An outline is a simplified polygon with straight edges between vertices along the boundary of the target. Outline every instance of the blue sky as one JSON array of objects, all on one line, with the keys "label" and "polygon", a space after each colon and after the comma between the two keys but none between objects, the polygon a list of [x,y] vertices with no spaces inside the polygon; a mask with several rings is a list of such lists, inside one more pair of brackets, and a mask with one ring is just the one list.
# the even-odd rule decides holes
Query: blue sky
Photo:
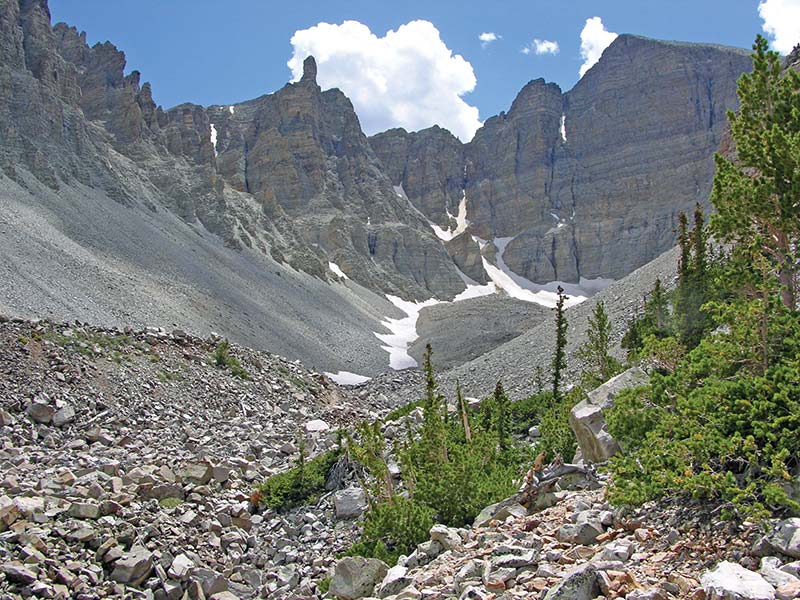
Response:
[{"label": "blue sky", "polygon": [[[453,120],[453,130],[477,117],[481,120],[507,109],[519,89],[528,81],[542,76],[567,90],[575,84],[581,64],[581,33],[588,18],[598,16],[606,30],[661,38],[749,47],[764,24],[757,0],[548,0],[469,2],[442,0],[391,2],[372,0],[342,0],[274,2],[251,0],[143,0],[133,1],[85,0],[49,0],[54,22],[64,21],[87,32],[90,44],[108,39],[127,54],[128,70],[137,69],[153,86],[155,100],[167,108],[188,100],[200,104],[226,104],[252,98],[279,88],[294,76],[286,64],[296,53],[295,70],[306,51],[331,52],[330,62],[320,61],[320,83],[335,83],[352,97],[366,130],[398,123],[413,128],[428,119]],[[800,0],[767,0],[775,6],[775,22],[779,23],[800,6]],[[520,52],[535,39],[558,43],[558,53],[540,55]],[[416,20],[429,21],[432,27],[411,26],[389,43],[381,38],[388,32]],[[359,21],[365,28],[309,29],[322,22],[339,25],[347,20]],[[482,45],[478,35],[491,32],[499,39]],[[446,56],[452,51],[466,61],[457,64]],[[298,36],[294,47],[290,42],[298,30],[310,30]],[[365,85],[361,79],[368,71],[373,79]],[[396,106],[375,108],[398,100]],[[412,53],[405,57],[394,56],[405,51]]]}]

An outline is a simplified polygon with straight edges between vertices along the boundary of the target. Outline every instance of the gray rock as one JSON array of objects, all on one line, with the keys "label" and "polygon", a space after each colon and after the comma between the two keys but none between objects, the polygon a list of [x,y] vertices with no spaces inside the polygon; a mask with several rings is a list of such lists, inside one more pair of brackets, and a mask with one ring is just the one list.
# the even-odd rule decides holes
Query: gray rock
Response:
[{"label": "gray rock", "polygon": [[509,517],[521,518],[527,515],[527,510],[514,500],[509,499],[485,507],[479,514],[474,521],[473,528],[486,527],[492,520],[504,521]]},{"label": "gray rock", "polygon": [[596,539],[604,530],[601,524],[596,521],[583,521],[574,524],[570,523],[564,525],[560,527],[556,534],[559,541],[568,543],[588,545],[594,543]]},{"label": "gray rock", "polygon": [[27,567],[17,562],[9,562],[0,565],[0,572],[2,572],[8,580],[14,583],[22,585],[27,585],[32,583],[37,580],[37,574]]},{"label": "gray rock", "polygon": [[777,557],[763,557],[761,561],[759,572],[769,584],[776,588],[780,587],[784,585],[793,583],[800,584],[800,579],[794,575],[787,572],[781,569],[782,563]]},{"label": "gray rock", "polygon": [[135,585],[139,584],[147,578],[152,570],[153,566],[152,553],[145,548],[140,546],[136,546],[126,553],[114,564],[114,568],[110,576],[111,579],[120,583]]},{"label": "gray rock", "polygon": [[182,481],[192,483],[198,485],[205,485],[211,480],[213,473],[211,464],[204,462],[187,462],[179,469],[178,474]]},{"label": "gray rock", "polygon": [[185,580],[190,576],[195,566],[194,561],[189,558],[186,554],[180,554],[173,559],[167,574],[172,578],[179,580]]},{"label": "gray rock", "polygon": [[611,542],[610,542],[605,546],[601,555],[601,560],[610,561],[627,561],[631,556],[635,550],[635,544],[629,540],[616,540]]},{"label": "gray rock", "polygon": [[87,502],[73,502],[68,509],[70,516],[80,519],[98,519],[100,516],[100,507],[99,505]]},{"label": "gray rock", "polygon": [[52,423],[57,427],[62,427],[74,421],[76,415],[75,410],[70,404],[54,412],[52,419]]},{"label": "gray rock", "polygon": [[361,516],[367,508],[367,502],[365,493],[363,489],[359,487],[352,487],[343,490],[339,490],[334,493],[334,504],[336,517],[340,519],[349,519]]},{"label": "gray rock", "polygon": [[27,413],[35,422],[43,424],[49,424],[51,421],[55,412],[54,408],[44,401],[34,400],[27,408]]},{"label": "gray rock", "polygon": [[408,569],[403,566],[397,565],[389,569],[385,577],[377,588],[379,598],[384,598],[398,594],[413,583],[413,579],[407,575]]},{"label": "gray rock", "polygon": [[545,597],[545,600],[591,600],[597,597],[600,592],[599,584],[597,580],[597,568],[591,563],[586,563],[570,570],[565,574],[561,581],[551,588]]},{"label": "gray rock", "polygon": [[738,564],[726,561],[722,561],[712,570],[705,572],[701,578],[701,585],[706,593],[708,600],[775,600],[775,589],[759,574],[748,570]]},{"label": "gray rock", "polygon": [[463,540],[457,529],[445,526],[445,525],[438,524],[433,526],[430,532],[430,540],[437,542],[446,550],[452,550],[462,545]]},{"label": "gray rock", "polygon": [[346,557],[337,562],[329,589],[330,594],[346,600],[356,600],[371,595],[376,586],[382,581],[388,572],[388,566],[380,560],[360,557]]},{"label": "gray rock", "polygon": [[584,461],[591,463],[604,462],[619,452],[619,445],[607,431],[604,412],[613,406],[615,398],[621,391],[646,384],[649,380],[648,376],[640,367],[633,367],[618,375],[589,393],[587,399],[582,401],[572,408],[569,419],[570,426],[575,434]]},{"label": "gray rock", "polygon": [[794,558],[800,558],[800,518],[795,517],[778,522],[774,530],[768,537],[769,544],[781,553]]}]

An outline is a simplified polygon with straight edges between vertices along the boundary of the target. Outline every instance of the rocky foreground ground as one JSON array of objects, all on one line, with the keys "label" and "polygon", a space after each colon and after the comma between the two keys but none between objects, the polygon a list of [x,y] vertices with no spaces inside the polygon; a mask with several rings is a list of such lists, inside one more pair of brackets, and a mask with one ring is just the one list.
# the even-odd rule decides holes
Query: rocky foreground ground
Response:
[{"label": "rocky foreground ground", "polygon": [[353,489],[331,490],[315,505],[280,514],[252,506],[253,485],[296,462],[301,433],[313,455],[336,444],[336,429],[381,416],[392,406],[393,390],[403,382],[386,376],[357,391],[339,388],[322,376],[278,356],[231,347],[245,374],[217,366],[212,358],[220,342],[152,328],[134,331],[104,330],[79,324],[0,321],[0,598],[153,598],[160,599],[307,598],[329,597],[450,598],[647,599],[694,598],[767,599],[799,596],[800,521],[788,520],[766,538],[759,524],[723,522],[714,507],[652,505],[636,512],[613,510],[605,501],[602,481],[588,468],[556,470],[560,477],[537,476],[542,484],[524,507],[511,501],[486,510],[474,528],[459,530],[436,526],[427,542],[393,568],[360,558],[337,560],[336,556],[358,536],[359,497]]}]

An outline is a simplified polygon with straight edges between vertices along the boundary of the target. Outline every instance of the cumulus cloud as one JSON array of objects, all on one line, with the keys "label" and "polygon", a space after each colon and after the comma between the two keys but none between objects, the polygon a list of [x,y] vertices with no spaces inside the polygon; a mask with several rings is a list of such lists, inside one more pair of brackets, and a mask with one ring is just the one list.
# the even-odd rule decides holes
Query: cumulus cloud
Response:
[{"label": "cumulus cloud", "polygon": [[481,47],[484,48],[493,42],[501,38],[502,37],[493,32],[482,32],[478,37],[481,43]]},{"label": "cumulus cloud", "polygon": [[558,42],[554,41],[535,38],[529,46],[525,46],[522,50],[522,54],[529,54],[532,52],[537,55],[545,55],[549,54],[554,55],[558,53],[560,49]]},{"label": "cumulus cloud", "polygon": [[784,55],[789,54],[796,44],[800,43],[800,0],[762,0],[758,6],[758,12],[764,22],[762,26],[763,30],[772,40],[771,44],[772,48]]},{"label": "cumulus cloud", "polygon": [[428,21],[415,20],[388,32],[382,37],[377,36],[365,25],[357,21],[345,21],[341,24],[320,23],[307,29],[296,31],[291,39],[294,54],[287,64],[296,82],[302,75],[302,61],[312,54],[318,63],[318,82],[323,89],[338,87],[351,99],[365,132],[371,134],[394,127],[416,130],[437,124],[448,129],[463,141],[470,140],[481,124],[478,109],[461,98],[475,88],[476,78],[471,64],[460,55],[454,55],[442,40],[436,27]]},{"label": "cumulus cloud", "polygon": [[580,35],[581,41],[581,57],[585,60],[578,71],[581,78],[600,58],[603,52],[616,38],[618,34],[613,32],[609,32],[605,27],[600,17],[595,16],[586,20],[585,25]]}]

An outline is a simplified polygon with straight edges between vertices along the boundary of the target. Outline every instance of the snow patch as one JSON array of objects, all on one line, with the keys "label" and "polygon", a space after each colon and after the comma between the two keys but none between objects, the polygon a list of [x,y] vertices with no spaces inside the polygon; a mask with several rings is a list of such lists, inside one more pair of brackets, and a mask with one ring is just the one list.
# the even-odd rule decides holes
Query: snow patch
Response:
[{"label": "snow patch", "polygon": [[467,217],[466,195],[464,191],[460,202],[457,215],[453,216],[446,207],[447,218],[456,220],[456,228],[452,230],[449,227],[446,231],[439,226],[431,222],[431,226],[437,236],[444,241],[449,241],[466,231],[469,224]]},{"label": "snow patch", "polygon": [[338,371],[337,373],[325,372],[323,374],[336,383],[343,386],[354,386],[362,384],[372,379],[369,377],[345,371]]},{"label": "snow patch", "polygon": [[473,298],[490,295],[496,292],[496,285],[491,281],[484,285],[479,284],[456,267],[457,273],[466,286],[466,289],[454,297],[453,302],[457,302]]},{"label": "snow patch", "polygon": [[233,115],[235,111],[235,109],[233,105],[229,106],[229,111],[231,115]]},{"label": "snow patch", "polygon": [[210,140],[213,147],[215,156],[217,156],[217,131],[215,126],[212,122],[210,125],[211,134],[210,132]]},{"label": "snow patch", "polygon": [[566,115],[562,113],[560,124],[560,132],[562,141],[565,142],[567,141],[567,137],[565,124],[566,120]]},{"label": "snow patch", "polygon": [[416,325],[421,309],[438,304],[439,300],[432,298],[423,302],[405,301],[398,297],[386,294],[387,299],[396,307],[406,314],[406,317],[398,319],[388,317],[380,323],[392,333],[382,334],[375,332],[374,335],[385,344],[382,348],[389,353],[390,369],[399,370],[418,366],[417,362],[408,353],[408,346],[418,338],[416,330]]},{"label": "snow patch", "polygon": [[452,230],[449,228],[446,230],[430,220],[409,200],[401,184],[400,186],[393,186],[397,196],[406,200],[413,211],[415,212],[429,224],[438,238],[443,241],[449,241],[456,237],[465,231],[469,224],[467,217],[466,195],[464,191],[459,205],[458,214],[453,216],[446,207],[446,213],[449,219],[456,219],[456,228]]},{"label": "snow patch", "polygon": [[556,281],[545,284],[536,284],[512,271],[502,259],[507,246],[514,238],[508,237],[493,239],[494,244],[497,249],[497,266],[493,265],[484,258],[482,258],[484,268],[492,281],[498,288],[503,290],[511,297],[525,301],[532,302],[548,307],[555,307],[558,298],[557,289],[560,285],[568,296],[565,305],[570,306],[583,302],[591,294],[608,286],[614,281],[601,279],[591,280],[581,279],[578,285]]},{"label": "snow patch", "polygon": [[337,264],[333,262],[328,263],[329,270],[339,277],[343,279],[350,279],[341,269]]}]

